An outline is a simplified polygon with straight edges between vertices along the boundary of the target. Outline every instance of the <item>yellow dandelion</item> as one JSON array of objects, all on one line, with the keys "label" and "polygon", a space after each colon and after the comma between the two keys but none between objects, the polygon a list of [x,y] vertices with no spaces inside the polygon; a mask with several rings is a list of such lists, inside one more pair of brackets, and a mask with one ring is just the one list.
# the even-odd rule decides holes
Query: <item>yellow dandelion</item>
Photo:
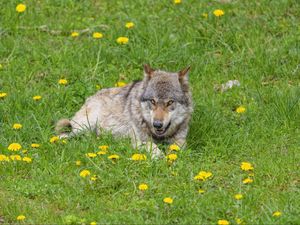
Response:
[{"label": "yellow dandelion", "polygon": [[79,160],[78,160],[75,162],[76,166],[80,166],[81,165],[81,161]]},{"label": "yellow dandelion", "polygon": [[0,69],[4,68],[3,67],[2,63],[1,65],[0,63]]},{"label": "yellow dandelion", "polygon": [[100,90],[101,89],[101,85],[97,84],[96,87],[97,90]]},{"label": "yellow dandelion", "polygon": [[20,13],[24,12],[26,9],[26,5],[21,3],[22,4],[18,4],[16,7],[16,11]]},{"label": "yellow dandelion", "polygon": [[144,191],[148,189],[148,185],[144,183],[143,183],[138,186],[139,190]]},{"label": "yellow dandelion", "polygon": [[183,2],[180,0],[174,0],[174,2],[173,0],[174,4],[181,4]]},{"label": "yellow dandelion", "polygon": [[40,146],[40,144],[34,143],[32,143],[31,146],[33,148],[39,148]]},{"label": "yellow dandelion", "polygon": [[100,151],[96,153],[99,155],[103,155],[107,154],[107,151]]},{"label": "yellow dandelion", "polygon": [[33,162],[31,161],[33,160],[29,157],[23,157],[22,161],[29,163]]},{"label": "yellow dandelion", "polygon": [[8,150],[13,151],[18,151],[23,147],[18,143],[13,143],[8,146]]},{"label": "yellow dandelion", "polygon": [[115,86],[116,87],[123,87],[127,85],[127,83],[120,81],[116,83]]},{"label": "yellow dandelion", "polygon": [[94,32],[93,34],[93,38],[98,39],[102,38],[103,36],[103,34],[99,32]]},{"label": "yellow dandelion", "polygon": [[71,33],[71,37],[75,37],[74,38],[79,36],[79,33],[74,31]]},{"label": "yellow dandelion", "polygon": [[274,211],[276,212],[273,212],[272,216],[273,214],[273,217],[280,217],[282,214],[282,212],[278,211]]},{"label": "yellow dandelion", "polygon": [[213,11],[213,13],[216,17],[220,17],[224,15],[225,14],[223,10],[219,9],[217,9]]},{"label": "yellow dandelion", "polygon": [[97,180],[97,176],[95,175],[94,175],[89,179],[92,181],[96,181]]},{"label": "yellow dandelion", "polygon": [[99,149],[103,151],[108,151],[109,146],[107,145],[102,145],[97,147],[99,148]]},{"label": "yellow dandelion", "polygon": [[10,155],[10,159],[13,161],[21,161],[22,159],[20,155]]},{"label": "yellow dandelion", "polygon": [[234,195],[234,198],[237,200],[241,200],[243,197],[243,195],[241,194],[238,194]]},{"label": "yellow dandelion", "polygon": [[116,160],[120,158],[119,155],[115,154],[108,156],[108,159]]},{"label": "yellow dandelion", "polygon": [[223,220],[218,220],[218,223],[216,224],[221,225],[229,225],[230,224],[229,221],[222,219]]},{"label": "yellow dandelion", "polygon": [[13,129],[18,130],[22,128],[22,125],[18,123],[14,123],[16,124],[13,124]]},{"label": "yellow dandelion", "polygon": [[246,109],[245,107],[241,106],[238,107],[238,109],[237,107],[235,111],[239,114],[245,113]]},{"label": "yellow dandelion", "polygon": [[201,194],[205,193],[205,190],[201,189],[200,190],[199,188],[198,193]]},{"label": "yellow dandelion", "polygon": [[95,153],[88,153],[85,155],[89,158],[94,158],[98,155]]},{"label": "yellow dandelion", "polygon": [[171,197],[167,197],[163,199],[163,202],[168,204],[172,204],[173,203],[173,199]]},{"label": "yellow dandelion", "polygon": [[10,161],[9,157],[5,156],[7,155],[0,154],[0,161]]},{"label": "yellow dandelion", "polygon": [[59,79],[58,83],[61,85],[67,85],[68,81],[65,79]]},{"label": "yellow dandelion", "polygon": [[248,184],[253,183],[253,179],[249,178],[244,179],[243,182],[242,180],[243,184]]},{"label": "yellow dandelion", "polygon": [[120,38],[116,38],[118,39],[116,40],[118,44],[127,44],[129,41],[130,40],[126,37],[118,37]]},{"label": "yellow dandelion", "polygon": [[18,215],[16,219],[19,221],[22,221],[26,219],[27,218],[23,215],[19,215],[19,217]]},{"label": "yellow dandelion", "polygon": [[166,156],[166,160],[167,159],[170,161],[174,161],[178,158],[177,154],[170,154]]},{"label": "yellow dandelion", "polygon": [[42,96],[38,95],[34,96],[33,95],[33,100],[38,101],[42,99]]},{"label": "yellow dandelion", "polygon": [[194,180],[199,180],[204,181],[213,175],[212,174],[211,172],[201,171],[194,177]]},{"label": "yellow dandelion", "polygon": [[67,144],[67,140],[65,139],[64,139],[60,141],[62,142],[60,143]]},{"label": "yellow dandelion", "polygon": [[49,141],[50,143],[54,143],[58,141],[59,139],[59,137],[58,136],[54,136],[52,137],[51,137]]},{"label": "yellow dandelion", "polygon": [[127,22],[125,25],[125,27],[129,29],[134,27],[136,25],[132,22]]},{"label": "yellow dandelion", "polygon": [[97,225],[97,222],[94,221],[89,224],[91,225]]},{"label": "yellow dandelion", "polygon": [[204,19],[208,18],[208,13],[202,13],[202,17],[206,18]]},{"label": "yellow dandelion", "polygon": [[8,94],[4,92],[0,92],[0,99],[4,99],[7,95]]},{"label": "yellow dandelion", "polygon": [[240,166],[241,169],[245,171],[249,171],[254,169],[253,165],[251,163],[247,162],[242,162]]},{"label": "yellow dandelion", "polygon": [[133,154],[131,158],[131,159],[135,161],[140,161],[148,159],[146,158],[148,157],[144,154]]},{"label": "yellow dandelion", "polygon": [[85,178],[86,177],[91,175],[89,174],[91,174],[89,170],[83,170],[80,172],[80,176]]},{"label": "yellow dandelion", "polygon": [[169,146],[169,150],[172,151],[179,151],[180,149],[180,147],[178,145],[174,144],[173,144]]}]

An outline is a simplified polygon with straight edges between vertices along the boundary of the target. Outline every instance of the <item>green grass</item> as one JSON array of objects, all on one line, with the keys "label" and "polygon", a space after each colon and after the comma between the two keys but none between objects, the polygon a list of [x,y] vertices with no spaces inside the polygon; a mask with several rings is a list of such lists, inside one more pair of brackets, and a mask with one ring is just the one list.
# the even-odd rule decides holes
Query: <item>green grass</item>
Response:
[{"label": "green grass", "polygon": [[[45,0],[41,1],[24,1],[28,8],[21,15],[14,10],[19,1],[1,1],[0,6],[0,92],[5,92],[9,95],[0,101],[0,154],[11,155],[6,146],[13,142],[19,142],[33,160],[31,164],[23,162],[0,162],[0,221],[17,224],[16,217],[21,214],[27,216],[23,223],[34,224],[89,223],[93,221],[111,224],[167,224],[216,224],[219,219],[225,219],[236,225],[235,218],[240,218],[247,224],[299,224],[300,206],[299,202],[300,90],[300,5],[298,0],[224,1],[213,1],[183,0],[182,4],[176,5],[170,0],[164,1],[142,0],[116,1]],[[177,162],[169,166],[165,160],[151,161],[149,155],[147,161],[133,162],[127,159],[137,151],[132,148],[128,139],[114,139],[108,134],[98,137],[91,133],[69,140],[67,144],[49,143],[49,139],[54,135],[54,122],[61,118],[72,116],[80,107],[86,98],[96,92],[96,84],[111,88],[121,76],[127,83],[142,76],[143,63],[150,63],[153,67],[173,71],[177,71],[191,64],[190,78],[195,108],[188,138],[188,150],[179,152]],[[110,152],[121,156],[115,165],[105,156],[89,159],[85,157],[85,153],[97,151],[97,146],[107,144]],[[240,163],[249,160],[254,166],[254,182],[246,186],[242,181],[248,173],[240,170]],[[223,93],[214,91],[214,85],[238,78],[242,85]],[[213,178],[201,183],[192,179],[201,170],[212,171]],[[78,176],[82,169],[88,169],[99,178],[93,182]],[[130,37],[128,45],[119,45],[115,40],[120,36]],[[217,18],[211,13],[218,8],[225,10],[225,16]],[[70,37],[71,31],[90,29],[75,38]],[[98,40],[91,38],[94,31],[103,32],[104,38]],[[137,189],[140,183],[148,183],[149,189],[143,193]],[[246,109],[246,113],[238,114],[233,110],[242,104]],[[171,197],[175,200],[171,206],[163,203],[163,197]],[[135,22],[135,28],[128,30],[124,26],[127,21]],[[60,86],[57,81],[65,77],[70,83],[66,86]],[[21,123],[24,127],[20,130],[12,130],[13,123]],[[238,202],[233,196],[241,192],[245,197]],[[42,95],[42,100],[38,102],[32,100],[33,95]],[[35,149],[30,147],[31,143],[39,143],[41,148]],[[272,213],[279,210],[283,216],[275,218]],[[75,166],[76,160],[82,160],[82,166]],[[203,194],[198,194],[199,187],[207,191]],[[203,18],[202,13],[208,13],[208,19]]]}]

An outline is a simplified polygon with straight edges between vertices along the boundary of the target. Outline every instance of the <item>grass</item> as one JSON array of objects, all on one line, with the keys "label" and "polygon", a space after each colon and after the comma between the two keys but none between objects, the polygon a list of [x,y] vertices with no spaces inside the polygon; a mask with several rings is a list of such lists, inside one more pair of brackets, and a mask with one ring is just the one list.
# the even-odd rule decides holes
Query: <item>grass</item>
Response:
[{"label": "grass", "polygon": [[[28,156],[33,159],[32,163],[13,161],[0,163],[0,223],[51,224],[69,224],[95,222],[113,224],[141,223],[154,224],[216,224],[218,220],[225,219],[234,225],[238,217],[248,224],[300,224],[299,179],[300,64],[299,2],[295,0],[257,1],[211,1],[183,0],[182,4],[175,5],[172,1],[150,1],[140,0],[116,1],[45,0],[41,1],[25,1],[27,8],[24,13],[18,13],[14,10],[19,1],[1,1],[0,6],[0,91],[9,94],[0,100],[0,154]],[[187,150],[179,152],[177,161],[170,166],[165,160],[151,161],[149,155],[147,161],[135,162],[128,160],[136,150],[132,148],[128,139],[114,139],[108,134],[98,137],[91,133],[68,140],[66,144],[48,142],[54,134],[54,123],[60,118],[72,116],[80,107],[86,98],[96,92],[96,86],[111,87],[119,80],[129,82],[142,77],[142,67],[143,63],[150,63],[153,67],[173,71],[177,71],[191,64],[190,79],[195,107],[189,133]],[[84,153],[97,151],[99,145],[109,145],[109,153],[120,154],[120,158],[114,165],[105,155],[89,160]],[[254,165],[254,182],[247,185],[241,183],[247,176],[247,172],[241,170],[240,165],[244,160]],[[214,86],[234,79],[240,80],[241,85],[222,93],[214,90]],[[213,177],[205,182],[197,182],[192,179],[201,170],[213,172]],[[95,183],[78,175],[84,168],[99,176]],[[28,153],[7,151],[8,144],[19,142]],[[129,37],[129,44],[119,45],[115,40],[121,36]],[[218,18],[213,15],[214,9],[223,9],[226,15]],[[139,183],[147,183],[150,187],[145,193],[138,190]],[[94,31],[103,32],[104,38],[95,40],[91,37]],[[242,105],[246,108],[246,113],[238,114],[233,110]],[[59,78],[66,78],[69,82],[67,86],[58,85]],[[166,197],[172,197],[174,201],[170,206],[162,201]],[[13,123],[20,123],[24,126],[19,130],[12,130]],[[233,196],[241,192],[245,198],[237,202]],[[127,21],[136,23],[133,29],[124,28]],[[76,39],[70,36],[71,31],[79,31],[80,35]],[[26,215],[25,221],[16,221],[17,215]],[[278,210],[283,216],[273,218],[272,213]],[[40,94],[43,98],[37,102],[31,98]],[[36,149],[31,148],[31,143],[39,143],[40,147]],[[75,166],[76,160],[82,160],[82,166]],[[198,194],[199,187],[207,191],[202,194]],[[202,13],[208,13],[208,18],[203,17]]]}]

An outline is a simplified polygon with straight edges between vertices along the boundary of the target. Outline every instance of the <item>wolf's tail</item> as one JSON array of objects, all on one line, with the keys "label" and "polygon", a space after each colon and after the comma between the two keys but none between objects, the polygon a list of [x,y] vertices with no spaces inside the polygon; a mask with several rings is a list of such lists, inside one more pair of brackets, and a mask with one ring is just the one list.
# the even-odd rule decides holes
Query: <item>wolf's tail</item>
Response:
[{"label": "wolf's tail", "polygon": [[70,132],[66,130],[70,130],[71,127],[72,129],[72,127],[71,123],[69,119],[62,119],[60,120],[56,123],[55,130],[58,134],[66,133]]}]

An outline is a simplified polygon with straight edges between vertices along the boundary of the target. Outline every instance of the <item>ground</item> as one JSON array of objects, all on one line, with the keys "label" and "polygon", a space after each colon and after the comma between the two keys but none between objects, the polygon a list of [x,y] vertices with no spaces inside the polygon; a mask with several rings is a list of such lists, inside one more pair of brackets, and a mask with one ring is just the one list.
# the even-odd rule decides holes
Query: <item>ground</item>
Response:
[{"label": "ground", "polygon": [[[211,1],[183,0],[176,5],[172,0],[160,1],[132,0],[126,1],[114,0],[108,1],[47,0],[43,1],[23,1],[27,8],[22,13],[15,10],[20,1],[1,1],[0,6],[0,213],[0,223],[47,224],[88,224],[92,222],[114,224],[143,224],[195,224],[300,224],[299,186],[300,137],[300,43],[300,5],[298,0],[255,1],[219,0]],[[132,148],[128,139],[113,139],[109,133],[98,137],[92,132],[70,140],[50,142],[50,138],[55,136],[54,125],[58,119],[72,116],[80,107],[86,98],[101,88],[112,87],[118,82],[128,83],[142,77],[142,65],[146,62],[155,67],[175,72],[191,64],[190,80],[195,108],[190,126],[187,149],[175,152],[178,157],[172,164],[167,159],[152,161],[146,152],[147,159],[142,161],[129,160],[138,150]],[[240,85],[222,92],[217,87],[230,80],[238,80]],[[89,158],[84,154],[98,151],[101,145],[109,145],[107,154]],[[211,176],[203,181],[193,179],[201,171],[211,172]],[[16,151],[7,150],[10,143],[18,143],[23,147]],[[249,172],[241,169],[241,162],[251,163]],[[118,37],[127,37],[129,42],[122,44],[117,42]],[[148,184],[148,190],[138,190],[141,183]],[[117,154],[120,158],[115,160],[107,159],[110,154]],[[84,169],[92,173],[85,177],[79,175]],[[93,38],[94,31],[104,35],[100,38]],[[23,128],[13,129],[14,123],[20,123]],[[254,182],[246,184],[242,181],[249,177]],[[124,25],[128,22],[133,22],[135,26],[128,28]],[[59,79],[67,79],[67,84],[59,84]],[[173,202],[164,203],[166,197],[172,198]],[[239,200],[234,197],[240,193],[244,197]],[[31,147],[32,143],[40,144],[38,148]],[[40,101],[32,98],[37,95],[41,96]],[[80,159],[81,165],[75,165]],[[96,180],[90,180],[96,174]]]}]

